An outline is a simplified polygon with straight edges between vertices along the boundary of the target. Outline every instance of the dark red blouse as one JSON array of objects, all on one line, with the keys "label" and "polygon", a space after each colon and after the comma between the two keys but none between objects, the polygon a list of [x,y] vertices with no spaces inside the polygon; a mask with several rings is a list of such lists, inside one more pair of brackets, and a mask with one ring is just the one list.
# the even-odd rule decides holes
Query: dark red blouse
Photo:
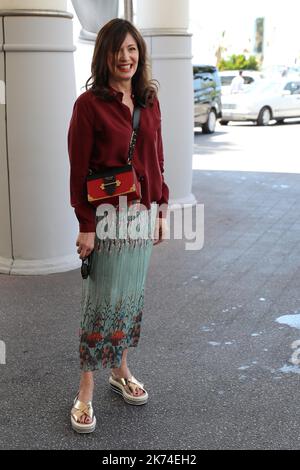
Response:
[{"label": "dark red blouse", "polygon": [[[132,118],[129,108],[122,101],[123,93],[112,90],[112,100],[105,101],[97,97],[89,90],[80,95],[75,102],[68,134],[68,146],[71,169],[70,179],[71,203],[75,210],[81,232],[95,232],[95,208],[87,202],[86,179],[89,167],[97,171],[126,164],[130,139],[132,131]],[[154,105],[141,109],[139,132],[132,162],[141,183],[142,196],[141,203],[150,208],[152,202],[168,205],[169,190],[163,178],[164,166],[163,148],[161,133],[161,117],[159,103],[156,98]],[[160,213],[161,217],[166,215],[166,207]]]}]

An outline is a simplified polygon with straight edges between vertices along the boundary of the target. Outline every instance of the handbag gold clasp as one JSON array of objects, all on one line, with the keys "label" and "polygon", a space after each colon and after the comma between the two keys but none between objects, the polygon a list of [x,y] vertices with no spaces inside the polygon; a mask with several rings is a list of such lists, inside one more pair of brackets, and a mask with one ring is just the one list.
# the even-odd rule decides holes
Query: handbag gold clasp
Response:
[{"label": "handbag gold clasp", "polygon": [[119,187],[121,185],[121,181],[120,180],[116,180],[116,181],[106,183],[102,183],[100,186],[101,189],[104,190],[105,190],[106,186],[113,185]]}]

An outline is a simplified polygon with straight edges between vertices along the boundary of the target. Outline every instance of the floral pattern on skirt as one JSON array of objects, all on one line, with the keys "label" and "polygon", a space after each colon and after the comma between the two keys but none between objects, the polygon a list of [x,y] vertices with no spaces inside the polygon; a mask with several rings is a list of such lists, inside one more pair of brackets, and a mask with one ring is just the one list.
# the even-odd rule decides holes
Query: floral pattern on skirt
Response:
[{"label": "floral pattern on skirt", "polygon": [[[126,221],[128,232],[126,238],[114,238],[99,239],[97,230],[95,241],[95,248],[91,256],[92,264],[89,277],[83,281],[81,306],[82,314],[80,334],[80,368],[85,371],[91,371],[102,368],[113,368],[120,367],[124,349],[137,346],[139,342],[144,301],[145,283],[153,246],[153,239],[142,237],[146,229],[153,236],[157,206],[152,204],[151,209],[138,211]],[[105,221],[106,231],[110,229],[113,222],[118,224],[123,216],[121,212],[116,212],[116,218],[112,219],[108,213],[106,219],[99,217],[95,218],[97,223]],[[142,236],[130,235],[130,227],[133,223]]]}]

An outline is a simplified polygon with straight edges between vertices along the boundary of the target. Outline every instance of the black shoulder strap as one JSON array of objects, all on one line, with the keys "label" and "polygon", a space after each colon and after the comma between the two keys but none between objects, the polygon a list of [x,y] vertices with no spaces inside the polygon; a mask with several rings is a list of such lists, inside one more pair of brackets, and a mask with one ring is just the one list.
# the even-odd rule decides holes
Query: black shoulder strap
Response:
[{"label": "black shoulder strap", "polygon": [[139,126],[140,116],[141,112],[141,108],[140,107],[136,107],[134,108],[133,117],[133,129],[137,131]]},{"label": "black shoulder strap", "polygon": [[131,164],[135,146],[136,144],[137,137],[139,126],[140,119],[141,109],[140,107],[136,107],[134,108],[133,117],[133,131],[131,137],[129,148],[128,158],[127,163]]}]

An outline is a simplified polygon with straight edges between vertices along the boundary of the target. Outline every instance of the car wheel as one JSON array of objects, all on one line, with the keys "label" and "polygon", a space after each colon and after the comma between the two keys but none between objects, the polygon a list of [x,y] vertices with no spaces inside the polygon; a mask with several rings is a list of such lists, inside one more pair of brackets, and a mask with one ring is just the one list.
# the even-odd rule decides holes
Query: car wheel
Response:
[{"label": "car wheel", "polygon": [[210,110],[207,121],[204,125],[203,123],[202,129],[203,133],[208,134],[214,133],[215,131],[216,124],[217,118],[216,114],[214,110]]},{"label": "car wheel", "polygon": [[270,121],[271,121],[272,117],[271,111],[269,107],[265,107],[263,108],[262,108],[258,116],[257,123],[257,125],[261,126],[265,126],[269,125]]},{"label": "car wheel", "polygon": [[229,121],[223,120],[221,120],[219,121],[221,125],[226,126],[228,125]]}]

